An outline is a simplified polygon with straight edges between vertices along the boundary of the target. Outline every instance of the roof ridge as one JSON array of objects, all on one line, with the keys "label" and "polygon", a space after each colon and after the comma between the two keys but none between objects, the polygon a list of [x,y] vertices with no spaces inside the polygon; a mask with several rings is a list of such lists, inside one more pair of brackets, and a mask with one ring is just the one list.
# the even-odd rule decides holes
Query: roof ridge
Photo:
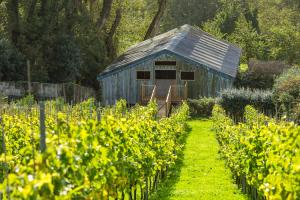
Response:
[{"label": "roof ridge", "polygon": [[137,44],[131,46],[125,51],[127,52],[137,47],[139,47],[147,44],[147,43],[151,44],[154,41],[158,39],[163,38],[168,35],[172,33],[177,31],[178,29],[179,28],[175,28],[171,30],[161,34],[157,35],[156,36],[143,41]]},{"label": "roof ridge", "polygon": [[169,44],[164,48],[167,50],[174,50],[183,38],[185,38],[189,32],[192,27],[190,25],[186,24],[180,27],[176,28],[177,30],[176,34],[170,39]]}]

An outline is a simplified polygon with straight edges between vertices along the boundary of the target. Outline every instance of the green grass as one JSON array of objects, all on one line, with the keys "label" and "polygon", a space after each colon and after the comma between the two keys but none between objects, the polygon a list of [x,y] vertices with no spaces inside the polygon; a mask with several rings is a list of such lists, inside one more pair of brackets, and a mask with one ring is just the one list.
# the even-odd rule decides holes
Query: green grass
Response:
[{"label": "green grass", "polygon": [[242,194],[238,188],[233,182],[230,171],[226,169],[224,161],[220,157],[218,153],[218,144],[215,138],[215,136],[211,129],[212,122],[208,120],[193,120],[189,122],[191,131],[186,141],[186,145],[181,160],[177,163],[175,168],[171,169],[170,177],[159,186],[159,190],[149,199],[166,200],[247,200],[246,196]]}]

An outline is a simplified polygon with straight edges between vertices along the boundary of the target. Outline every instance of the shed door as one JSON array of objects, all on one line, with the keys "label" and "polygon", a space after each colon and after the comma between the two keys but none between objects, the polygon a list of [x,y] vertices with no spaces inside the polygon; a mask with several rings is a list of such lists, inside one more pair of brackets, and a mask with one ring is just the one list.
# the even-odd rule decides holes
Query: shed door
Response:
[{"label": "shed door", "polygon": [[176,83],[176,70],[155,70],[155,77],[157,89],[156,95],[158,99],[165,99],[167,96],[170,85],[175,85]]}]

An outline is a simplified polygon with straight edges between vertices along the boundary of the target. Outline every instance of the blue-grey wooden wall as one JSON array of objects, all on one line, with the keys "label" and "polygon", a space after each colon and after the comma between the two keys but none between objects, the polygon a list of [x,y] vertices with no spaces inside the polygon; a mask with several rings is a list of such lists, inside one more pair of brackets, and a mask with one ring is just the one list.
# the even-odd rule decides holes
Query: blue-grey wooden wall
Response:
[{"label": "blue-grey wooden wall", "polygon": [[[100,80],[101,95],[102,103],[106,105],[110,105],[115,104],[116,101],[120,99],[126,99],[129,104],[135,104],[140,102],[140,92],[142,84],[153,85],[155,82],[155,70],[160,69],[177,69],[177,84],[182,86],[185,82],[180,80],[180,71],[195,71],[195,81],[188,81],[188,98],[210,97],[214,97],[218,96],[221,90],[232,87],[234,79],[229,76],[213,70],[200,64],[191,62],[187,59],[181,57],[170,53],[162,53],[144,60],[136,64],[122,68],[119,70],[106,75]],[[151,79],[146,81],[136,79],[136,72],[141,70],[151,71]],[[154,62],[159,60],[165,61],[169,60],[178,62],[176,66],[155,66]]]}]

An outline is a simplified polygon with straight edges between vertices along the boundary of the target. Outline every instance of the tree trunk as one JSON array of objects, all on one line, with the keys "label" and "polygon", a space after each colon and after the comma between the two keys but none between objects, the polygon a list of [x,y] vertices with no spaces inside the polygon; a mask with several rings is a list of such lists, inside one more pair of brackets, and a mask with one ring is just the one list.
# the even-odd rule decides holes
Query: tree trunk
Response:
[{"label": "tree trunk", "polygon": [[8,0],[8,1],[6,5],[8,13],[8,28],[11,40],[15,46],[18,46],[18,41],[20,34],[19,14],[19,1],[17,0]]},{"label": "tree trunk", "polygon": [[76,12],[76,10],[75,1],[71,1],[73,0],[67,2],[69,3],[66,3],[65,8],[65,23],[66,31],[69,35],[70,33],[71,35],[72,31],[74,24],[74,19]]},{"label": "tree trunk", "polygon": [[151,23],[144,38],[144,40],[146,40],[155,36],[159,27],[160,21],[163,16],[164,13],[166,9],[167,0],[158,0],[159,7],[158,10]]},{"label": "tree trunk", "polygon": [[37,0],[32,0],[29,7],[27,14],[27,18],[26,21],[29,22],[30,22],[34,14],[37,2]]},{"label": "tree trunk", "polygon": [[114,36],[121,21],[122,16],[122,12],[121,8],[118,8],[116,11],[116,16],[111,28],[108,35],[106,40],[107,52],[109,58],[114,58],[116,54],[116,48],[114,47],[113,40]]},{"label": "tree trunk", "polygon": [[46,15],[47,0],[41,0],[41,4],[39,12],[39,16],[41,17],[45,17]]},{"label": "tree trunk", "polygon": [[103,5],[100,17],[97,22],[98,28],[101,29],[103,28],[110,14],[113,2],[113,0],[103,0]]}]

